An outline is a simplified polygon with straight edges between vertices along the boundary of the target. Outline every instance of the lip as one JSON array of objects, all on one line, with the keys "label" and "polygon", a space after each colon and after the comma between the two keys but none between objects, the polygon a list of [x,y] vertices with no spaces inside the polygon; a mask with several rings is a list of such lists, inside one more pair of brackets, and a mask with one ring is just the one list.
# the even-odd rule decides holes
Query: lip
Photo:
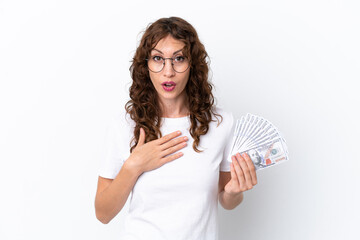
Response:
[{"label": "lip", "polygon": [[175,82],[171,81],[166,81],[161,84],[162,85],[164,86],[166,84],[171,84],[175,86],[176,86]]},{"label": "lip", "polygon": [[[163,82],[162,85],[164,90],[170,92],[168,91],[173,91],[175,88],[176,84],[172,81],[165,81],[167,82]],[[170,87],[166,87],[165,84],[172,84],[172,86]]]}]

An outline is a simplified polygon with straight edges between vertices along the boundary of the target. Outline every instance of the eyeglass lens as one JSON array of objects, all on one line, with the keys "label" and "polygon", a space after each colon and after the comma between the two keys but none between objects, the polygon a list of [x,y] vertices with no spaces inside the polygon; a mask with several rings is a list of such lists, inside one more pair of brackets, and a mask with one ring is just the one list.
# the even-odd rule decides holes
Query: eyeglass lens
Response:
[{"label": "eyeglass lens", "polygon": [[180,56],[173,58],[165,58],[165,59],[159,56],[153,56],[148,59],[148,67],[151,71],[155,72],[159,72],[162,70],[166,63],[166,59],[168,59],[171,61],[173,69],[177,72],[180,73],[184,72],[188,69],[189,65],[189,62],[187,58],[182,56]]}]

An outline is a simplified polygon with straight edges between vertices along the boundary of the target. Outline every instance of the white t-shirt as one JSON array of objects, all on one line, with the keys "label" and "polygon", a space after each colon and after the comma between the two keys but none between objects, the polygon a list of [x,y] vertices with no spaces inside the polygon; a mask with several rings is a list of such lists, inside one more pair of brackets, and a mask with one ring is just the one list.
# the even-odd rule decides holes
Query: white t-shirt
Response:
[{"label": "white t-shirt", "polygon": [[[231,163],[230,148],[235,121],[232,113],[225,111],[221,108],[215,107],[216,112],[223,116],[223,122],[217,127],[218,121],[209,123],[209,130],[206,135],[201,136],[198,148],[204,152],[196,153],[192,147],[193,140],[189,132],[190,124],[190,117],[172,118],[165,118],[160,130],[164,136],[177,130],[182,132],[181,136],[188,136],[187,146],[177,151],[185,154],[181,157],[170,162],[154,170],[146,172],[140,175],[132,191],[129,210],[126,216],[122,239],[127,240],[214,240],[218,240],[218,193],[219,171],[229,172]],[[105,159],[101,159],[99,173],[101,177],[114,179],[120,170],[124,162],[130,155],[130,142],[133,135],[134,122],[125,111],[112,118],[109,125],[106,140]]]}]

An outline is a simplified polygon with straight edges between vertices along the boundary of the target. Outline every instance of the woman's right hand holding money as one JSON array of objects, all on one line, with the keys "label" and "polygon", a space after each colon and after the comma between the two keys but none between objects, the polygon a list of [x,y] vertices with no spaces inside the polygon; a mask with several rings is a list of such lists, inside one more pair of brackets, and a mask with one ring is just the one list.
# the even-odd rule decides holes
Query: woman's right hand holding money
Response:
[{"label": "woman's right hand holding money", "polygon": [[187,146],[186,142],[188,139],[185,135],[185,137],[174,138],[182,134],[180,131],[176,131],[162,137],[158,139],[145,143],[145,131],[140,127],[140,133],[139,140],[137,146],[133,150],[129,157],[126,161],[127,166],[135,170],[140,175],[144,172],[153,170],[161,166],[182,156],[184,154],[181,152],[171,155],[169,155]]}]

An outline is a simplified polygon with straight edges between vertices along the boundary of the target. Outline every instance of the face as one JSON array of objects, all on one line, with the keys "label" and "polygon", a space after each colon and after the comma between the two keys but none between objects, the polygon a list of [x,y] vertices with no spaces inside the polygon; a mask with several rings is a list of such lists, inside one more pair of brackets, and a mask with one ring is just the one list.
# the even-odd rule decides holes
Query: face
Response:
[{"label": "face", "polygon": [[[175,72],[171,64],[171,59],[165,59],[165,65],[161,71],[156,73],[149,71],[150,78],[157,92],[160,99],[163,103],[169,102],[180,101],[180,102],[185,101],[186,97],[186,91],[184,91],[186,85],[188,81],[190,72],[190,66],[186,71],[181,73]],[[155,47],[150,53],[150,58],[157,56],[165,58],[174,58],[179,57],[178,59],[185,55],[181,50],[185,45],[185,44],[169,35],[168,36],[160,40]],[[164,82],[172,82],[175,86],[170,88],[163,86]]]}]

